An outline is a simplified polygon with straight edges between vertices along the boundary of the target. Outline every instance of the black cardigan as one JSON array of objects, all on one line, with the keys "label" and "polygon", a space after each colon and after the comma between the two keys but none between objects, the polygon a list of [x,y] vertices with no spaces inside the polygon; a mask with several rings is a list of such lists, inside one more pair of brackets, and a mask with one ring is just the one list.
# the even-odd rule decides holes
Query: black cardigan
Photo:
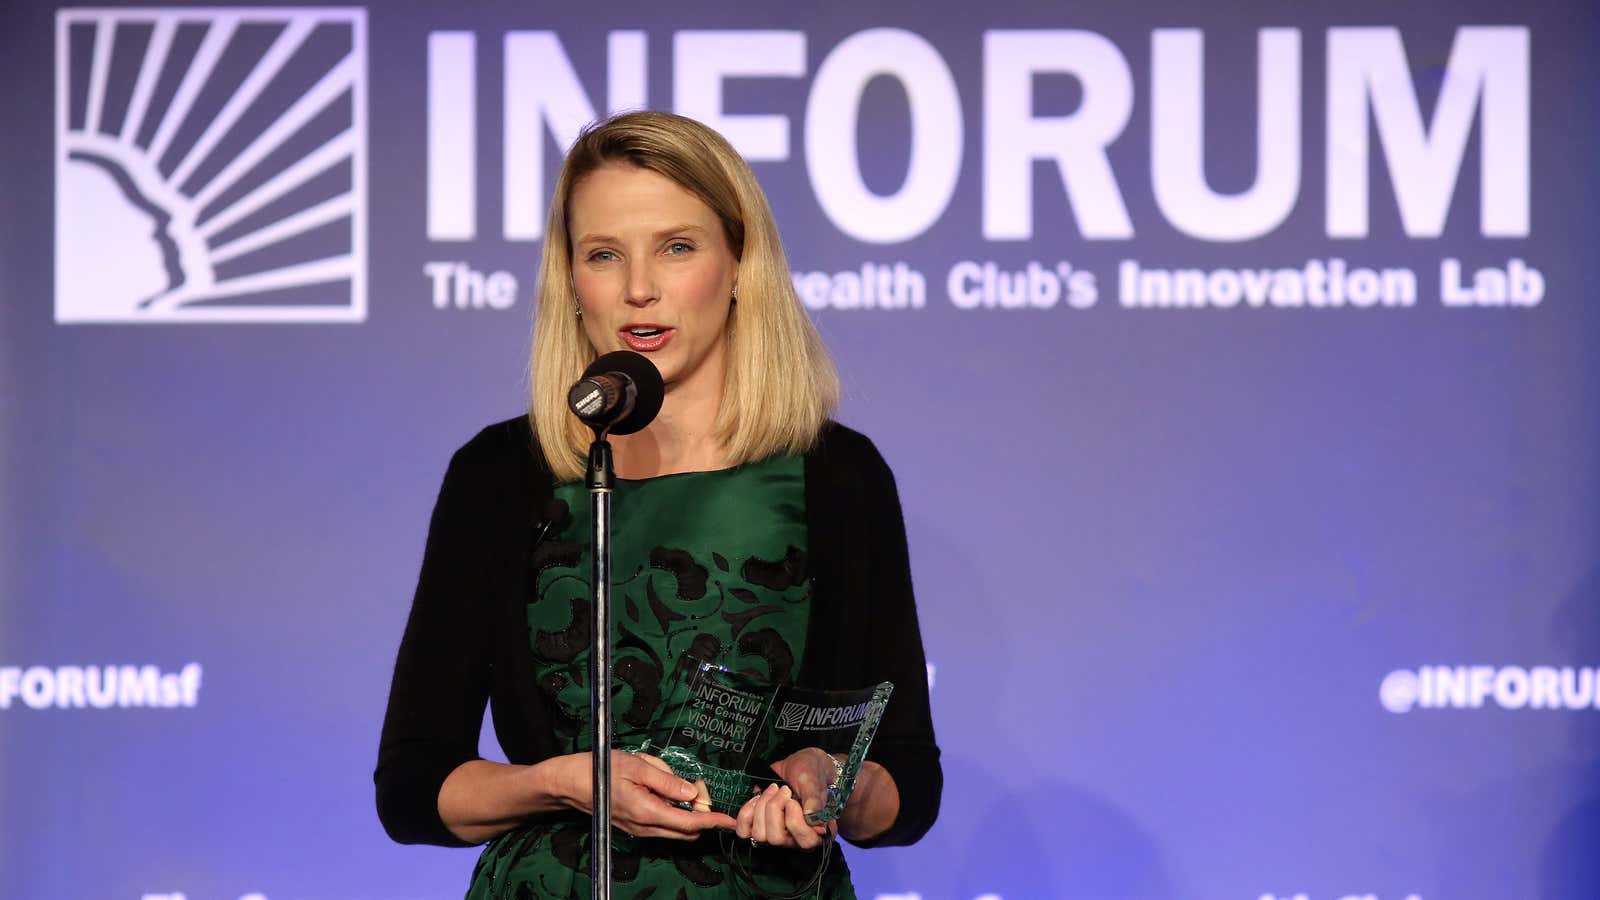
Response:
[{"label": "black cardigan", "polygon": [[[524,416],[491,425],[453,454],[434,509],[414,601],[398,653],[374,776],[378,814],[388,834],[397,842],[465,846],[441,821],[436,801],[444,780],[460,764],[476,758],[485,699],[489,699],[497,736],[509,762],[527,765],[557,754],[535,679],[525,614],[535,530],[552,498],[553,481]],[[936,818],[942,789],[942,773],[929,708],[924,654],[914,605],[902,515],[891,471],[867,437],[830,422],[816,448],[804,457],[809,570],[813,585],[806,649],[797,683],[819,687],[854,688],[889,680],[896,687],[868,756],[893,774],[900,796],[899,815],[887,832],[858,846],[909,844],[921,838]]]}]

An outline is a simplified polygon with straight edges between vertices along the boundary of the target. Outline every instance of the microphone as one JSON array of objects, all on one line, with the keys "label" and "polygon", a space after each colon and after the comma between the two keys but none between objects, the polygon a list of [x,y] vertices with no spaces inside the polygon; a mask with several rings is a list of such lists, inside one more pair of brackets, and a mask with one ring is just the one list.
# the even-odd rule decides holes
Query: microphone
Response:
[{"label": "microphone", "polygon": [[647,426],[659,412],[664,398],[664,381],[651,360],[638,353],[624,350],[601,355],[585,371],[583,377],[568,391],[569,408],[598,435],[605,433],[624,435],[636,432]]}]

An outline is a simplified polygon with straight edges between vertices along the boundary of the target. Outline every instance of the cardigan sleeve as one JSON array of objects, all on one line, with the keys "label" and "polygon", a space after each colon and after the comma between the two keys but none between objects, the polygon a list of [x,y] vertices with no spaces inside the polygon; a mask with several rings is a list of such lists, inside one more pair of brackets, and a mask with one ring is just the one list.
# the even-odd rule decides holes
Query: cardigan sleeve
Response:
[{"label": "cardigan sleeve", "polygon": [[870,596],[866,598],[869,664],[874,680],[890,680],[895,689],[868,755],[893,775],[900,797],[900,811],[889,829],[871,840],[851,842],[861,847],[913,844],[925,834],[938,816],[943,780],[931,717],[925,656],[916,612],[902,510],[892,471],[871,443],[863,437],[866,447],[863,493],[867,507],[864,525],[869,543],[867,559]]},{"label": "cardigan sleeve", "polygon": [[481,440],[459,449],[450,462],[433,511],[416,591],[396,660],[374,775],[377,811],[387,834],[397,842],[469,846],[448,830],[438,812],[438,792],[448,775],[463,762],[479,758],[478,741],[491,676],[487,597],[485,549],[490,544],[481,533],[495,490],[492,468],[481,459]]}]

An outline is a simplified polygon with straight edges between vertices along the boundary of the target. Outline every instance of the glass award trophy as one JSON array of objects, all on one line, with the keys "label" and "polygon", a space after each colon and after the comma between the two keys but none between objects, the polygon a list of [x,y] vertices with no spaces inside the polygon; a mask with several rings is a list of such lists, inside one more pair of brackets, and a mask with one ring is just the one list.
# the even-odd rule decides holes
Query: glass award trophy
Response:
[{"label": "glass award trophy", "polygon": [[821,748],[843,764],[837,779],[829,786],[824,806],[806,815],[812,825],[836,820],[850,794],[893,688],[889,682],[854,690],[818,690],[766,683],[687,653],[680,658],[675,675],[652,720],[649,740],[634,750],[658,756],[682,779],[706,782],[711,809],[733,816],[753,794],[778,780],[769,766],[806,747]]}]

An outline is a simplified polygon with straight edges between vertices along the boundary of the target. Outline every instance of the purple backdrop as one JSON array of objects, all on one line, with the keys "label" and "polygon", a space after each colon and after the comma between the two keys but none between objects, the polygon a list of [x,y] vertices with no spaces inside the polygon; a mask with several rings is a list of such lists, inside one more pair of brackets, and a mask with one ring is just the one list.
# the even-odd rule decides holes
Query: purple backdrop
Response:
[{"label": "purple backdrop", "polygon": [[519,412],[542,212],[564,144],[591,115],[640,104],[698,115],[733,138],[769,191],[801,289],[845,379],[843,421],[872,435],[895,468],[904,501],[947,782],[941,821],[917,847],[849,853],[863,898],[1592,898],[1600,895],[1600,697],[1600,520],[1594,164],[1599,127],[1593,5],[1158,3],[1123,7],[996,2],[937,12],[921,4],[535,6],[478,2],[340,7],[66,7],[24,0],[0,8],[0,198],[0,897],[314,899],[454,897],[466,887],[474,852],[390,845],[373,815],[370,778],[384,698],[435,492],[450,452],[484,424]]}]

